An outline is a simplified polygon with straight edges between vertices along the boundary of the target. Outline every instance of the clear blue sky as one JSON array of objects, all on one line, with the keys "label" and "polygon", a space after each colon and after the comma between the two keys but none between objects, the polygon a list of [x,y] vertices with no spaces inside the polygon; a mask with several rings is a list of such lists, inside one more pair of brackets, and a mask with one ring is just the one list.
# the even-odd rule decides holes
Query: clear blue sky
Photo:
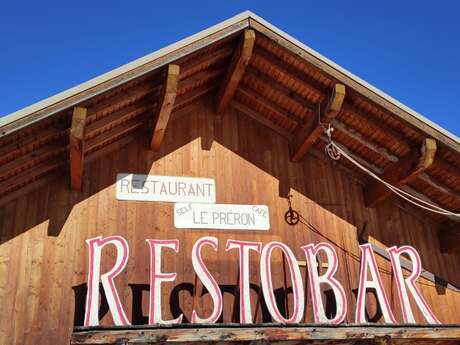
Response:
[{"label": "clear blue sky", "polygon": [[460,137],[460,2],[456,1],[297,1],[186,1],[85,1],[3,1],[0,8],[0,114],[5,115],[73,86],[215,24],[247,9],[252,11],[334,61]]}]

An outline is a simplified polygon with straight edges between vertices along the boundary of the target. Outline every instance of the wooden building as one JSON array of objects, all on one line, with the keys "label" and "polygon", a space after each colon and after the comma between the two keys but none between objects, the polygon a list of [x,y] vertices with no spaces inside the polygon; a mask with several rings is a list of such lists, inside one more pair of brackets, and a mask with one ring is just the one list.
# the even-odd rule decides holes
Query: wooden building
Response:
[{"label": "wooden building", "polygon": [[[385,343],[458,344],[460,338],[460,225],[460,140],[250,12],[245,12],[213,27],[57,95],[0,119],[0,344],[222,344],[229,343],[330,344]],[[131,201],[118,197],[120,174],[205,178],[215,181],[215,204],[262,205],[269,210],[269,229],[253,230],[250,220],[239,217],[225,220],[229,228],[177,228],[174,202],[136,200],[136,189],[130,188]],[[404,308],[397,273],[386,248],[410,245],[419,252],[423,268],[415,285],[439,324],[424,315],[412,292],[408,294],[411,303]],[[334,269],[324,251],[313,264],[302,246],[321,243],[331,244],[339,264],[334,275],[347,295],[342,306],[328,281],[322,283],[319,295],[329,320],[340,310],[345,311],[340,325],[317,321],[318,303],[312,292],[312,281]],[[220,289],[222,309],[208,325],[192,323],[192,311],[204,318],[216,311],[212,293],[197,273],[192,258],[198,240],[207,237],[201,258]],[[263,246],[249,251],[249,315],[254,323],[242,322],[242,268],[238,250],[227,248],[229,239],[259,243]],[[361,285],[362,279],[372,280],[366,268],[361,279],[363,248],[370,248],[382,285]],[[118,267],[97,290],[99,276],[92,277],[90,248],[101,249],[100,274]],[[119,262],[120,247],[109,245],[102,250],[103,239],[122,237],[130,250],[123,267]],[[126,317],[116,321],[106,286],[115,287]],[[437,212],[432,212],[399,197],[371,174],[419,199],[414,201]],[[177,240],[175,246],[163,247],[161,263],[146,239]],[[271,282],[266,290],[262,285],[261,256],[268,255]],[[335,161],[326,153],[329,127],[332,140],[343,152]],[[300,319],[292,317],[293,324],[276,320],[265,297],[275,296],[271,304],[285,320],[302,311]],[[415,272],[414,259],[405,253],[401,270],[405,277]],[[268,243],[284,243],[295,255],[296,267],[278,244],[270,257]],[[151,300],[151,279],[162,279],[160,299]],[[89,277],[98,309],[88,317]],[[358,316],[359,296],[365,300],[365,315]],[[177,319],[182,314],[182,323],[163,325],[156,321]],[[160,315],[152,316],[152,302],[161,304]],[[386,307],[382,303],[378,287],[383,286]],[[385,316],[385,310],[393,312],[394,323]],[[415,320],[408,326],[410,308]],[[300,271],[301,281],[292,278]],[[89,239],[96,239],[92,248]]]}]

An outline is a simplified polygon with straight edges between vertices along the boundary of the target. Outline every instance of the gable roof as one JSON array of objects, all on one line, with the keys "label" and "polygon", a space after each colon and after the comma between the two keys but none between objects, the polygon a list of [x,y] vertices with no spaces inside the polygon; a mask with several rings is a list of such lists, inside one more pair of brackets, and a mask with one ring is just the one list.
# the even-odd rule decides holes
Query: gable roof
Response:
[{"label": "gable roof", "polygon": [[[349,78],[350,82],[363,87],[390,104],[384,104],[401,109],[394,114],[423,130],[428,134],[444,142],[449,146],[460,152],[460,138],[446,130],[409,107],[403,104],[355,75],[276,27],[250,11],[245,11],[231,18],[193,35],[158,50],[76,86],[5,116],[0,118],[1,137],[66,108],[70,107],[113,88],[143,75],[169,63],[185,55],[189,54],[228,36],[249,27],[257,29],[265,28],[264,33],[269,31],[273,34],[286,41],[285,44],[291,45],[293,52],[301,56],[309,55],[323,64],[322,68],[330,68],[343,75],[343,79]],[[296,47],[301,51],[295,51]]]},{"label": "gable roof", "polygon": [[[336,139],[380,175],[422,145],[426,137],[435,138],[439,147],[434,164],[422,175],[406,187],[453,211],[460,211],[460,139],[344,69],[254,14],[246,11],[221,23],[86,82],[0,119],[0,194],[8,193],[21,188],[56,170],[66,169],[68,162],[68,137],[72,108],[79,105],[88,108],[87,155],[91,156],[131,134],[146,129],[143,125],[151,120],[147,113],[153,113],[161,93],[165,67],[172,62],[182,67],[177,100],[172,114],[184,111],[197,99],[215,91],[224,76],[242,31],[249,28],[256,32],[256,44],[248,68],[232,102],[233,106],[283,135],[292,143],[304,127],[309,127],[316,116],[316,107],[324,102],[334,85],[341,82],[347,88],[346,105],[338,116]],[[28,174],[30,168],[40,166],[35,176]],[[325,144],[320,140],[314,146],[321,149]]]}]

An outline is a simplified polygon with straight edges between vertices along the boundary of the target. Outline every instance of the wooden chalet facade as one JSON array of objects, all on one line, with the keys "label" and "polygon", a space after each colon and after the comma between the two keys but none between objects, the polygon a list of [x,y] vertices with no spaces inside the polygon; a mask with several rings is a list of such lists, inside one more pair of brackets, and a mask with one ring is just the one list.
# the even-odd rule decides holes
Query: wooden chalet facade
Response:
[{"label": "wooden chalet facade", "polygon": [[[257,343],[302,344],[318,343],[331,344],[383,343],[458,344],[460,340],[460,221],[460,156],[460,140],[251,13],[247,11],[220,24],[74,88],[0,119],[0,344],[253,344]],[[166,202],[126,200],[117,199],[117,175],[121,173],[213,179],[217,204],[266,205],[269,211],[269,230],[213,229],[184,229],[175,227],[174,204]],[[127,319],[117,323],[106,295],[112,293],[101,284],[95,325],[87,311],[91,261],[89,239],[96,239],[96,247],[115,235],[123,238],[130,251],[112,282]],[[328,319],[341,308],[344,312],[342,323],[334,325],[316,321],[311,286],[305,245],[324,242],[332,247],[338,261],[336,276],[347,296],[341,307],[328,283],[322,284],[320,293]],[[429,321],[409,294],[415,324],[406,324],[395,270],[386,251],[388,247],[410,245],[418,251],[424,269],[416,285],[440,325]],[[324,152],[328,139],[323,126],[333,126],[332,139],[360,164],[389,183],[453,213],[449,216],[424,211],[397,196],[346,158],[331,160]],[[283,318],[304,310],[294,324],[277,323],[264,297],[260,259],[268,243],[284,243],[294,254],[297,265],[294,272],[280,246],[272,252],[270,273],[274,304]],[[367,242],[372,248],[388,306],[381,306],[377,288],[364,289],[365,324],[357,322],[362,248]],[[211,324],[192,323],[192,311],[203,318],[215,311],[215,301],[198,276],[191,260],[198,240],[208,238],[200,257],[220,288],[222,309]],[[152,317],[151,289],[153,244],[146,239],[177,240],[177,247],[162,248],[161,272],[177,273],[161,283],[160,316]],[[227,248],[229,239],[259,243],[265,248],[249,252],[249,315],[254,323],[242,322],[241,291],[242,272],[237,251]],[[108,245],[101,253],[100,274],[118,266],[119,247]],[[317,255],[318,275],[332,267],[326,256]],[[300,273],[303,300],[291,281],[297,268]],[[152,321],[178,319],[182,313],[181,323],[164,325]],[[392,311],[395,323],[389,323],[382,308]]]}]

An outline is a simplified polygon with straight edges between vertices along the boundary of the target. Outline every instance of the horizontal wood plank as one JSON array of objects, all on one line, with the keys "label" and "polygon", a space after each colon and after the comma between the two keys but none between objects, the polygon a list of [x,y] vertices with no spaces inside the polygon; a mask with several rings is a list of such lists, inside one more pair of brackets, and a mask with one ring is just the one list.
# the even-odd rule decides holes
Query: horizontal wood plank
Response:
[{"label": "horizontal wood plank", "polygon": [[336,326],[308,325],[291,327],[287,326],[247,327],[234,325],[233,327],[166,327],[162,328],[132,327],[104,329],[78,329],[72,334],[71,345],[108,344],[116,344],[120,343],[127,344],[190,344],[194,343],[201,344],[252,344],[256,341],[262,341],[268,344],[295,344],[300,342],[306,344],[313,342],[317,344],[343,343],[352,344],[356,341],[363,340],[373,341],[380,338],[391,339],[392,344],[398,344],[409,341],[433,341],[433,343],[441,341],[457,341],[460,337],[460,326],[414,326]]}]

